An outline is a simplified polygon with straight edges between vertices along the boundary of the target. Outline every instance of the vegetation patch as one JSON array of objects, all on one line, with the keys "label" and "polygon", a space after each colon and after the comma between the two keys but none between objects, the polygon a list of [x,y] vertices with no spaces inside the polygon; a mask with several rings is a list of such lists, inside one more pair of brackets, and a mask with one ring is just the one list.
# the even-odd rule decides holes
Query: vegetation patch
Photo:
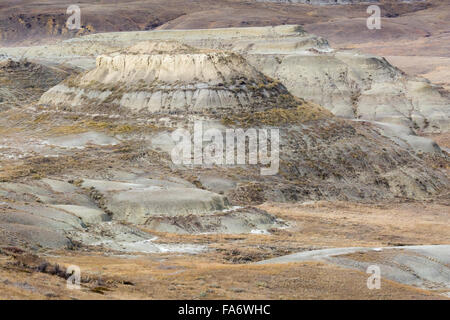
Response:
[{"label": "vegetation patch", "polygon": [[137,124],[117,123],[104,121],[88,120],[83,120],[70,125],[63,125],[54,127],[49,130],[49,133],[53,135],[60,135],[77,134],[86,132],[94,130],[104,132],[110,134],[120,134],[152,132],[158,128],[154,125],[148,124]]},{"label": "vegetation patch", "polygon": [[333,117],[332,113],[321,106],[311,103],[305,103],[294,108],[285,109],[283,108],[275,108],[264,111],[251,113],[242,113],[230,116],[226,116],[222,119],[222,123],[226,125],[241,125],[246,127],[256,125],[268,125],[273,126],[300,123],[316,120],[328,119]]}]

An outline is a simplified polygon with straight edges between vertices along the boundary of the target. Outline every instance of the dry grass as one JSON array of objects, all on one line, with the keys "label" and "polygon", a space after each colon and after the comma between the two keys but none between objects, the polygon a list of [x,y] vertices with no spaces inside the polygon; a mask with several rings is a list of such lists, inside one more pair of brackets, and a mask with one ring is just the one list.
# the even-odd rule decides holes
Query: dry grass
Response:
[{"label": "dry grass", "polygon": [[77,156],[72,157],[70,156],[63,156],[56,158],[38,156],[33,157],[20,161],[16,161],[12,163],[4,164],[0,169],[0,181],[2,182],[13,181],[21,178],[30,177],[33,179],[39,179],[51,174],[57,173],[72,168],[82,168],[90,162],[88,161],[83,161],[77,158]]},{"label": "dry grass", "polygon": [[48,133],[50,136],[57,135],[63,135],[76,134],[85,132],[90,131],[97,131],[104,132],[108,134],[120,134],[135,133],[152,132],[158,128],[154,126],[149,124],[137,124],[117,123],[109,121],[83,120],[79,120],[72,124],[66,125],[59,125],[49,128]]},{"label": "dry grass", "polygon": [[[412,244],[436,244],[449,243],[448,207],[444,205],[423,203],[368,205],[340,202],[317,202],[305,205],[295,204],[265,204],[260,206],[280,218],[291,221],[288,229],[274,231],[272,235],[243,234],[239,235],[179,235],[167,233],[154,233],[162,243],[191,243],[208,245],[212,250],[197,255],[175,254],[119,255],[108,250],[96,251],[53,251],[47,260],[53,265],[58,264],[63,268],[74,264],[81,268],[83,278],[96,279],[100,284],[82,283],[82,289],[73,291],[65,289],[65,280],[56,276],[23,270],[10,264],[11,258],[0,254],[0,278],[9,280],[0,284],[0,298],[29,298],[128,299],[441,299],[445,297],[387,280],[382,280],[382,290],[368,290],[366,286],[367,274],[318,262],[309,262],[273,265],[255,265],[251,262],[308,249],[351,246],[378,246]],[[374,257],[366,256],[354,256],[359,260],[363,261]]]},{"label": "dry grass", "polygon": [[82,299],[251,299],[436,299],[443,298],[425,291],[402,285],[386,280],[382,280],[382,290],[368,290],[366,286],[367,275],[361,272],[343,269],[317,262],[279,265],[226,265],[209,262],[201,257],[185,256],[170,256],[125,258],[110,256],[104,256],[100,253],[73,254],[62,257],[54,257],[52,261],[66,265],[78,265],[81,269],[82,275],[101,279],[101,290],[97,290],[99,286],[82,283],[82,290],[68,290],[65,286],[65,279],[36,272],[30,273],[21,272],[19,268],[8,268],[5,262],[0,260],[0,278],[8,277],[8,282],[0,283],[0,298],[46,298],[51,297],[61,299],[73,298]]},{"label": "dry grass", "polygon": [[320,106],[313,103],[303,103],[303,104],[291,109],[274,108],[269,110],[259,112],[239,114],[223,118],[222,122],[226,125],[241,125],[246,127],[256,125],[267,125],[271,126],[301,123],[310,121],[326,119],[333,117],[332,113]]}]

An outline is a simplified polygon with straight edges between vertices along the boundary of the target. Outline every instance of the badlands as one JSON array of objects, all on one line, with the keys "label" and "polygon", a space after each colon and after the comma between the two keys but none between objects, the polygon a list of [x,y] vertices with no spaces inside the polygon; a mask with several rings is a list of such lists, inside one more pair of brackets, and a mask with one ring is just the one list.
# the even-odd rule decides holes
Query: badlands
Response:
[{"label": "badlands", "polygon": [[[76,36],[57,32],[61,39],[48,40],[40,30],[30,27],[30,38],[24,30],[4,34],[9,40],[8,45],[0,48],[0,135],[0,298],[55,299],[448,299],[450,290],[449,245],[449,146],[444,140],[449,130],[450,96],[440,84],[404,72],[383,57],[343,45],[334,47],[323,37],[308,32],[298,24],[260,27],[171,30],[164,29],[191,23],[195,13],[179,16],[165,7],[166,23],[160,20],[147,31],[134,31],[134,26],[125,26],[127,31],[95,33],[95,19]],[[224,134],[228,129],[279,129],[279,169],[274,175],[260,175],[264,164],[206,165],[176,165],[171,156],[175,146],[172,135],[178,128],[192,132],[195,122]],[[372,264],[382,267],[382,290],[368,290],[366,268]],[[81,269],[81,289],[66,289],[67,267],[75,265]],[[415,2],[391,8],[405,14],[434,8]],[[319,10],[312,4],[291,5],[296,10]],[[290,4],[263,3],[270,9]],[[241,6],[240,1],[228,1],[229,6]],[[258,7],[262,2],[247,2]],[[104,6],[109,14],[113,7]]]}]

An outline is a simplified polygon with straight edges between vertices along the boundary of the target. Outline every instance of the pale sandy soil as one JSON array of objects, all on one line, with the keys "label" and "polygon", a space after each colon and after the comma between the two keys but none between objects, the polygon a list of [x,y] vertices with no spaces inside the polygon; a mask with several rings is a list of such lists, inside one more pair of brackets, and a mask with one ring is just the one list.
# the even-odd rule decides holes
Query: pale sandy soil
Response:
[{"label": "pale sandy soil", "polygon": [[15,255],[4,249],[0,257],[0,299],[16,298],[97,299],[162,299],[313,299],[439,299],[444,297],[435,293],[400,284],[387,280],[382,280],[382,290],[368,290],[366,286],[367,274],[357,271],[338,267],[320,262],[307,262],[278,265],[255,265],[250,263],[277,256],[300,251],[328,247],[361,246],[385,246],[415,244],[450,244],[450,226],[448,222],[449,209],[445,204],[414,203],[379,205],[365,205],[340,202],[336,203],[319,202],[310,205],[288,204],[265,204],[260,207],[291,223],[289,228],[276,231],[271,235],[189,235],[159,234],[161,242],[186,242],[208,245],[210,250],[199,255],[175,254],[122,255],[109,251],[89,250],[48,252],[40,256],[50,262],[66,266],[74,264],[81,268],[83,282],[81,290],[68,290],[65,286],[65,280],[57,276],[31,271],[23,265],[33,266],[35,262],[20,255]]}]

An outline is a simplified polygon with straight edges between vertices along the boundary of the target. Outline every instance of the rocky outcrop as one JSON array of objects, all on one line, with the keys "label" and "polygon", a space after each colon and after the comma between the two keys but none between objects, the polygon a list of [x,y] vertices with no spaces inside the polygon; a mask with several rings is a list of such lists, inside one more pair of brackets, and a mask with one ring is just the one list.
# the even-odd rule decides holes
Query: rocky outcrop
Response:
[{"label": "rocky outcrop", "polygon": [[276,56],[265,54],[249,55],[248,60],[260,70],[280,80],[294,94],[315,102],[327,108],[339,117],[361,119],[400,124],[418,131],[432,132],[449,130],[449,120],[450,101],[440,93],[438,89],[425,79],[421,78],[410,78],[382,58],[344,51],[345,52],[302,54],[281,54]]},{"label": "rocky outcrop", "polygon": [[97,57],[96,68],[86,73],[70,78],[47,92],[40,99],[41,104],[78,106],[83,105],[116,105],[137,112],[166,113],[197,113],[201,112],[222,113],[232,110],[249,111],[264,110],[275,107],[287,108],[295,106],[302,101],[292,96],[282,84],[267,77],[248,64],[243,57],[235,53],[222,51],[197,49],[174,42],[144,42],[123,51]]},{"label": "rocky outcrop", "polygon": [[40,247],[49,248],[71,248],[77,243],[88,245],[99,245],[116,250],[133,252],[194,251],[196,246],[173,246],[162,244],[151,244],[155,237],[132,226],[136,224],[153,231],[180,233],[249,233],[254,231],[265,232],[272,228],[286,225],[266,212],[252,208],[231,207],[226,197],[210,191],[199,189],[188,182],[180,179],[176,182],[172,181],[133,177],[131,181],[85,179],[75,184],[66,181],[46,178],[26,184],[20,183],[0,183],[0,198],[8,200],[12,203],[0,202],[0,238],[1,244],[29,248],[34,250]]}]

